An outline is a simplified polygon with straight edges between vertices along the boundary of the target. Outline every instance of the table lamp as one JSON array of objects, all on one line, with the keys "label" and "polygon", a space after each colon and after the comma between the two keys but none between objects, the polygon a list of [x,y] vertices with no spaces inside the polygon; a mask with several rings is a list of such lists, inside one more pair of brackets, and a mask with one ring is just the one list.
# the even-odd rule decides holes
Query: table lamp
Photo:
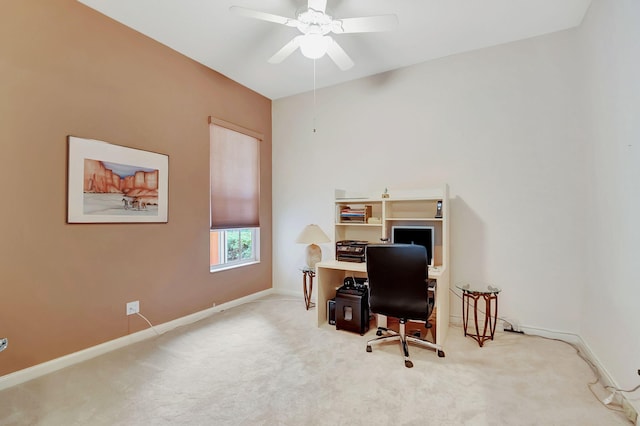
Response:
[{"label": "table lamp", "polygon": [[318,225],[314,224],[308,224],[303,230],[296,240],[297,243],[301,243],[308,244],[306,251],[306,258],[307,268],[315,269],[315,264],[322,260],[322,255],[321,248],[316,244],[322,243],[326,243],[331,241]]}]

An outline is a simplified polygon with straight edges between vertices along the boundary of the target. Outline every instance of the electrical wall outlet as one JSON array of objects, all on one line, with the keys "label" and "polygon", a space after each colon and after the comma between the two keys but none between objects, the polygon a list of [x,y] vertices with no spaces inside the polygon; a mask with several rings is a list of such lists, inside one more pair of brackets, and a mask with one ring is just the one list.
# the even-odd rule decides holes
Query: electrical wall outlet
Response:
[{"label": "electrical wall outlet", "polygon": [[623,411],[628,419],[629,420],[634,424],[637,424],[638,414],[634,407],[631,404],[627,399],[623,397],[622,400],[621,404]]},{"label": "electrical wall outlet", "polygon": [[139,301],[135,301],[131,302],[126,303],[126,315],[130,315],[134,314],[139,313],[140,308],[139,307]]},{"label": "electrical wall outlet", "polygon": [[0,352],[1,352],[7,348],[8,344],[8,338],[1,338],[0,341]]}]

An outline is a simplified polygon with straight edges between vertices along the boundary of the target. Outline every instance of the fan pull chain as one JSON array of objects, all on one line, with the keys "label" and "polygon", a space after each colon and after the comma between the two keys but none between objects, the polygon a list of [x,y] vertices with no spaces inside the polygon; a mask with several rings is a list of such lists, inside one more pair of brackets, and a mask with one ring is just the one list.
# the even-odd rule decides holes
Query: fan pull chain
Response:
[{"label": "fan pull chain", "polygon": [[316,59],[313,59],[313,133],[316,133]]}]

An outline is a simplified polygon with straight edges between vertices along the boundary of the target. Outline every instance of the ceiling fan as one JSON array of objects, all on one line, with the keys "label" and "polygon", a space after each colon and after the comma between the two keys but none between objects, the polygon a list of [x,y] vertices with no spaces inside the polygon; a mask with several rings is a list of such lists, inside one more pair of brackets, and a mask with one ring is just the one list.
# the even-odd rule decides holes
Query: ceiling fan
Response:
[{"label": "ceiling fan", "polygon": [[280,63],[299,48],[303,55],[311,59],[317,59],[327,54],[341,70],[348,70],[354,65],[353,61],[336,41],[328,33],[340,34],[389,31],[395,29],[398,22],[397,18],[394,14],[340,19],[335,19],[326,12],[326,0],[308,0],[307,8],[301,10],[297,13],[296,18],[290,18],[236,6],[232,6],[229,10],[240,15],[297,28],[302,34],[295,37],[271,57],[268,62],[273,64]]}]

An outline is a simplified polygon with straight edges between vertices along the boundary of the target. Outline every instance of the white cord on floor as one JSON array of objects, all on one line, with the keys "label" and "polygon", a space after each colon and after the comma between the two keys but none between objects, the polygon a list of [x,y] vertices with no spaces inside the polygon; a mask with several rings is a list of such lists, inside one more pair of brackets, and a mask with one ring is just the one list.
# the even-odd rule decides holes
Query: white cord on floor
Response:
[{"label": "white cord on floor", "polygon": [[150,327],[156,334],[157,335],[161,335],[161,333],[159,333],[153,325],[145,316],[138,312],[136,314],[142,318],[148,323]]}]

